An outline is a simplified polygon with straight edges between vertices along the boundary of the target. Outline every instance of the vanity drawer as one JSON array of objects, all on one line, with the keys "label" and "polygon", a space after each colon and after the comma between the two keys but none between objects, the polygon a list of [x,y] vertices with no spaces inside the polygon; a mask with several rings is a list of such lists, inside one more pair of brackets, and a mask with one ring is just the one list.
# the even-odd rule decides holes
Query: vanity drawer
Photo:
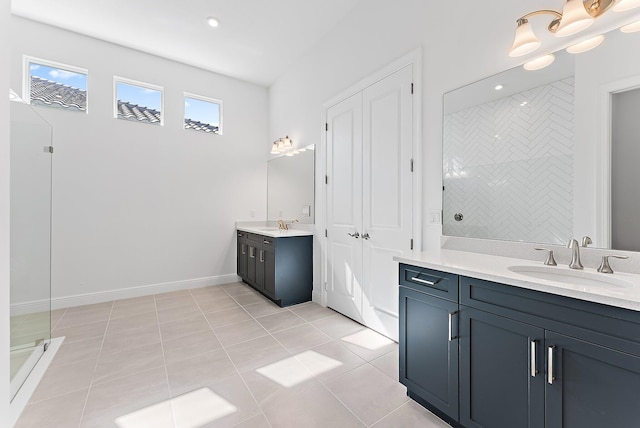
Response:
[{"label": "vanity drawer", "polygon": [[274,248],[275,244],[275,238],[271,237],[262,236],[261,238],[263,246],[265,249],[268,248]]},{"label": "vanity drawer", "polygon": [[399,284],[417,291],[456,302],[458,301],[458,275],[433,270],[426,268],[418,267],[401,263],[399,266]]},{"label": "vanity drawer", "polygon": [[460,304],[537,326],[583,340],[596,343],[636,355],[640,355],[640,312],[517,287],[468,277],[460,276]]}]

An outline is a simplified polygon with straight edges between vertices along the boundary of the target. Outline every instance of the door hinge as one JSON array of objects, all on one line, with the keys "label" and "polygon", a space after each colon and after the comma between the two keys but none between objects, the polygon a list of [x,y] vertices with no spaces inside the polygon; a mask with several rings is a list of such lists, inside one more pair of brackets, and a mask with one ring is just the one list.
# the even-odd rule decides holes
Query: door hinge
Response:
[{"label": "door hinge", "polygon": [[44,148],[44,152],[47,153],[53,153],[54,151],[54,150],[53,146],[45,146]]},{"label": "door hinge", "polygon": [[328,131],[328,123],[325,123],[325,131]]},{"label": "door hinge", "polygon": [[414,85],[415,84],[411,83],[411,94],[414,94]]},{"label": "door hinge", "polygon": [[414,172],[414,161],[412,158],[410,161],[410,168],[411,172]]},{"label": "door hinge", "polygon": [[410,249],[413,250],[414,245],[413,240],[412,238],[410,241]]},{"label": "door hinge", "polygon": [[328,175],[325,175],[325,184],[328,184]]},{"label": "door hinge", "polygon": [[328,237],[328,231],[329,230],[325,229],[325,237]]}]

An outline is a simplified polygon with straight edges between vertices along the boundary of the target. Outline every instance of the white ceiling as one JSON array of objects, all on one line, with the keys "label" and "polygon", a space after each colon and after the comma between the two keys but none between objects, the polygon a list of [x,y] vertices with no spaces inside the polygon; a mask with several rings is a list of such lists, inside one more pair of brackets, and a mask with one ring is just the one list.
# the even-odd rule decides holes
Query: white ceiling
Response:
[{"label": "white ceiling", "polygon": [[[244,80],[267,86],[286,71],[287,66],[297,60],[353,9],[360,0],[114,0],[12,0],[12,12],[17,15],[132,48]],[[219,18],[220,26],[214,29],[208,26],[205,20],[209,15]]]}]

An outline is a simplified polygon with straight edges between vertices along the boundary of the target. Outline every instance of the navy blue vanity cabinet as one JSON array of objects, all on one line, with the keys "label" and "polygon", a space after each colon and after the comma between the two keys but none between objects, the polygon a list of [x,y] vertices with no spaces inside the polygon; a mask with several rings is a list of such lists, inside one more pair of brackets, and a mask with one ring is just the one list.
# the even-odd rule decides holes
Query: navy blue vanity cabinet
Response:
[{"label": "navy blue vanity cabinet", "polygon": [[247,271],[245,277],[241,273],[240,252],[242,248],[239,242],[239,250],[238,275],[249,285],[281,306],[288,306],[308,301],[312,299],[313,279],[313,236],[295,236],[271,237],[250,233],[246,233]]},{"label": "navy blue vanity cabinet", "polygon": [[461,422],[466,428],[477,427],[493,428],[508,427],[587,428],[622,428],[640,426],[640,312],[633,311],[472,278],[460,277],[460,306],[461,310],[460,367]]},{"label": "navy blue vanity cabinet", "polygon": [[468,428],[544,428],[544,413],[540,411],[544,406],[544,329],[478,310],[460,306],[460,423]]},{"label": "navy blue vanity cabinet", "polygon": [[244,282],[247,280],[248,266],[248,253],[246,232],[237,231],[237,272]]},{"label": "navy blue vanity cabinet", "polygon": [[458,279],[456,275],[400,264],[400,306],[399,344],[400,364],[399,381],[407,387],[409,396],[449,420],[458,421],[458,343],[457,339]]}]

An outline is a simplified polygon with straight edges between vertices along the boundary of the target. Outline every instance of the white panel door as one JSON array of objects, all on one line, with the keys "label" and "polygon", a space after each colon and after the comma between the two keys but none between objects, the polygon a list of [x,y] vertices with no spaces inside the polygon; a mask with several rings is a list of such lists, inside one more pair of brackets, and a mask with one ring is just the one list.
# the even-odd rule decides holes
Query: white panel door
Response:
[{"label": "white panel door", "polygon": [[392,256],[401,256],[411,251],[412,228],[412,173],[411,169],[413,130],[413,105],[411,89],[412,77],[412,66],[407,66],[364,90],[363,97],[363,225],[362,231],[363,259],[363,317],[365,325],[397,341],[398,337],[398,267]]},{"label": "white panel door", "polygon": [[358,93],[327,110],[327,173],[328,177],[327,196],[327,305],[353,319],[362,322],[362,240],[360,236],[362,229],[362,94]]}]

